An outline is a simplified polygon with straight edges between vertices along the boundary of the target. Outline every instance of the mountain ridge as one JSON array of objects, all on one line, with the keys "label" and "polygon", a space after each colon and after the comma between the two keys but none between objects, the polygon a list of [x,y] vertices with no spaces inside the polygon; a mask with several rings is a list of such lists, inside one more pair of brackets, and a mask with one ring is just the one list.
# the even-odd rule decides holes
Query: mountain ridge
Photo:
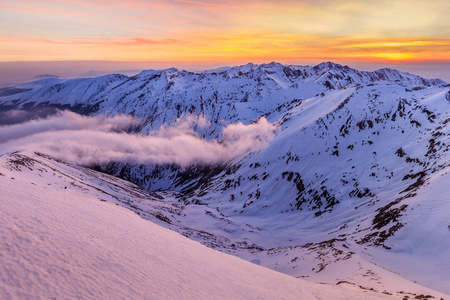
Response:
[{"label": "mountain ridge", "polygon": [[[192,76],[194,81],[200,80],[210,75],[226,75],[225,79],[231,79],[240,74],[251,74],[252,77],[258,78],[264,75],[283,72],[286,79],[290,77],[305,79],[309,78],[322,84],[326,84],[331,89],[341,88],[348,83],[357,84],[361,82],[361,79],[372,82],[381,81],[412,84],[429,87],[433,85],[439,85],[447,83],[439,79],[426,79],[418,76],[388,68],[380,69],[372,72],[366,71],[360,71],[338,64],[330,62],[326,62],[313,66],[284,65],[276,62],[258,65],[251,63],[239,66],[226,68],[217,72],[218,69],[201,72],[191,72],[174,68],[162,70],[146,70],[129,77],[125,75],[114,74],[91,78],[62,79],[58,78],[52,78],[35,81],[38,87],[49,86],[57,90],[65,84],[74,88],[82,82],[88,83],[85,93],[88,93],[94,82],[99,82],[99,90],[105,89],[112,85],[111,89],[114,90],[127,83],[139,80],[148,84],[151,80],[159,79],[163,74],[167,84],[172,79],[179,77]],[[11,97],[3,97],[2,106],[11,105],[17,107],[17,102],[12,103]],[[33,91],[25,91],[26,95],[20,95],[32,99]],[[48,88],[39,96],[51,94],[52,90]],[[32,83],[27,83],[18,87],[23,86],[29,88]],[[324,75],[328,75],[327,80],[323,80]],[[331,83],[327,84],[326,81],[331,79]],[[57,82],[52,85],[52,81]]]}]

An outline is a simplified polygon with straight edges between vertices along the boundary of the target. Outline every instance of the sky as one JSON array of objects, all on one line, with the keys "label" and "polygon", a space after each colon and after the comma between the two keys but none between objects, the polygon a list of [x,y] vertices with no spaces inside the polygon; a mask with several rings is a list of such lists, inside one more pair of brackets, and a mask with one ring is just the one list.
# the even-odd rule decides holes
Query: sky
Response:
[{"label": "sky", "polygon": [[110,0],[48,0],[44,1],[22,0],[8,1],[0,0],[0,71],[0,81],[8,79],[12,82],[20,77],[51,73],[62,76],[92,75],[115,71],[133,72],[141,69],[177,67],[192,70],[198,70],[222,66],[275,61],[292,64],[316,64],[326,60],[370,70],[385,67],[394,67],[428,77],[440,77],[450,82],[450,27],[448,23],[450,4],[449,0],[381,0],[377,1],[289,0],[224,0],[220,1],[204,0],[200,1],[180,0],[130,0],[126,1]]}]

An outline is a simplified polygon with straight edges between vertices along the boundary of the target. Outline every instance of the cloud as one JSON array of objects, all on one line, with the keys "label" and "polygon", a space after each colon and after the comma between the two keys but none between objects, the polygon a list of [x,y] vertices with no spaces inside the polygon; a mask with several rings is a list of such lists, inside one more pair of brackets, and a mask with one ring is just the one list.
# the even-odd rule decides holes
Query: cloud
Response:
[{"label": "cloud", "polygon": [[[13,140],[18,140],[40,134],[73,131],[94,130],[98,132],[119,132],[125,130],[131,126],[138,125],[138,122],[130,116],[119,115],[112,117],[94,117],[82,116],[69,111],[57,112],[57,114],[46,118],[42,118],[14,125],[0,127],[0,143],[4,143]],[[10,118],[27,113],[22,111],[9,111]]]},{"label": "cloud", "polygon": [[146,45],[165,44],[172,44],[181,42],[180,40],[174,39],[167,39],[157,40],[142,38],[134,38],[126,40],[123,41],[119,40],[114,42],[115,44],[124,45]]},{"label": "cloud", "polygon": [[67,10],[44,9],[40,8],[20,7],[0,5],[0,9],[9,10],[19,11],[23,11],[35,13],[55,14],[70,15],[83,15],[96,17],[100,16],[101,17],[126,18],[131,19],[154,20],[168,21],[175,22],[188,22],[187,20],[171,18],[154,17],[146,16],[121,15],[113,14],[96,13],[88,12],[84,12]]},{"label": "cloud", "polygon": [[[126,38],[112,39],[107,37],[101,36],[94,37],[89,37],[70,40],[52,39],[36,39],[31,41],[44,44],[59,45],[114,45],[135,46],[158,45],[183,43],[181,40],[171,39],[165,39],[157,40],[141,38]],[[8,42],[12,42],[14,40],[8,40]]]},{"label": "cloud", "polygon": [[81,116],[71,112],[65,111],[44,119],[34,120],[14,125],[0,126],[0,142],[1,154],[17,151],[37,151],[78,165],[105,165],[111,162],[123,162],[137,164],[176,164],[183,167],[193,164],[215,164],[227,162],[250,151],[264,148],[273,137],[275,127],[264,118],[248,125],[240,123],[227,125],[222,131],[222,136],[220,140],[207,140],[194,132],[193,127],[209,127],[208,121],[203,117],[188,116],[179,120],[170,126],[164,126],[146,135],[130,134],[125,131],[131,127],[139,125],[139,121],[128,116],[101,117],[97,116],[91,117]]},{"label": "cloud", "polygon": [[[45,118],[49,116],[57,113],[57,108],[47,107],[38,109],[23,111],[25,110],[10,110],[4,111],[0,110],[0,125],[10,125],[17,124],[40,118]],[[3,134],[0,138],[0,142],[4,138]]]},{"label": "cloud", "polygon": [[176,2],[189,4],[194,5],[204,6],[208,7],[219,8],[224,9],[222,8],[240,9],[244,9],[241,7],[228,5],[211,3],[205,2],[194,1],[182,0],[175,0]]}]

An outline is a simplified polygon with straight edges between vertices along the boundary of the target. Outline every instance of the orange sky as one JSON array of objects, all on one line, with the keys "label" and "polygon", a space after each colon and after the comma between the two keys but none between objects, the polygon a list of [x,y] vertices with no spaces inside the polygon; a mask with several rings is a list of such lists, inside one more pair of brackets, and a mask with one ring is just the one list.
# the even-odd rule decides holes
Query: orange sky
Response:
[{"label": "orange sky", "polygon": [[252,62],[316,63],[329,60],[348,64],[375,63],[382,64],[432,62],[450,62],[450,27],[448,23],[450,4],[449,0],[420,0],[408,1],[398,0],[356,1],[306,0],[302,1],[286,0],[273,1],[265,0],[225,0],[221,1],[159,0],[130,0],[126,1],[106,0],[48,0],[44,1],[22,0],[8,1],[0,0],[0,62],[25,61],[85,61],[89,60],[170,62],[194,65],[225,65]]}]

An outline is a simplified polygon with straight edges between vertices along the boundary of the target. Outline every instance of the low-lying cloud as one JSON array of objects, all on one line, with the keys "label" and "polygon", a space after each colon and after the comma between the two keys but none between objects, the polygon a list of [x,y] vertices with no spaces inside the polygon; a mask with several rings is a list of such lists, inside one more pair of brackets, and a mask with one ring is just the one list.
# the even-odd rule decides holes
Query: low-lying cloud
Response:
[{"label": "low-lying cloud", "polygon": [[134,126],[139,125],[139,121],[129,116],[102,117],[98,116],[82,116],[66,110],[55,115],[43,119],[33,120],[20,124],[0,126],[0,155],[16,151],[37,151],[71,163],[83,165],[105,165],[111,162],[124,162],[138,164],[176,164],[183,167],[193,164],[215,164],[229,161],[250,151],[264,148],[273,137],[275,126],[264,118],[260,118],[257,122],[247,125],[241,123],[229,124],[223,128],[221,138],[217,140],[206,140],[194,132],[193,127],[206,127],[210,125],[205,118],[189,116],[179,120],[170,126],[164,126],[157,130],[151,132],[146,136],[138,134],[130,134],[125,131]]},{"label": "low-lying cloud", "polygon": [[55,114],[59,111],[55,108],[50,107],[46,107],[32,110],[3,110],[2,111],[0,107],[0,126],[5,125],[10,125],[17,124],[41,118],[45,118]]}]

